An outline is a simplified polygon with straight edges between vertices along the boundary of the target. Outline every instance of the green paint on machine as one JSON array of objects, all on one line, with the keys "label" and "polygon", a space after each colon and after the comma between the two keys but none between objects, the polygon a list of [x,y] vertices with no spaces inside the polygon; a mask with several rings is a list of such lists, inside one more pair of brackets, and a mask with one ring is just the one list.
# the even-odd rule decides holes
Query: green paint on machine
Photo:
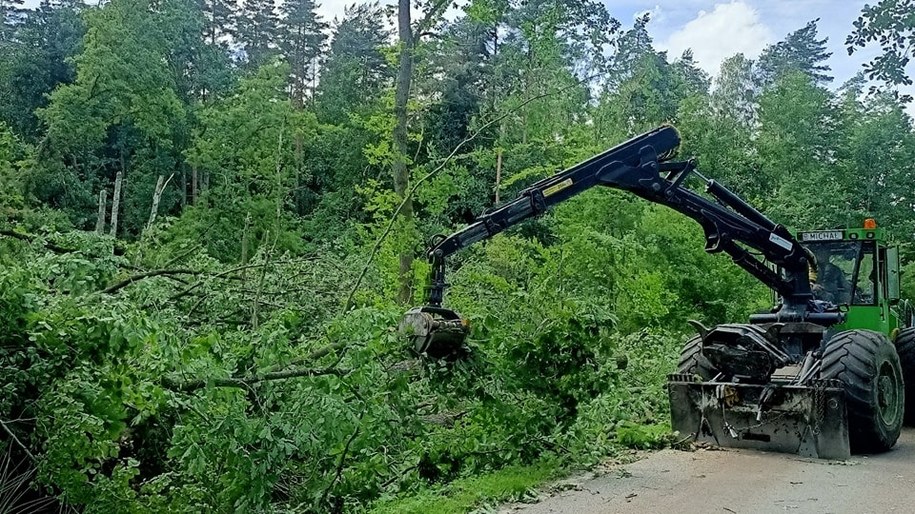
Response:
[{"label": "green paint on machine", "polygon": [[853,228],[798,232],[798,240],[815,256],[818,263],[818,272],[811,274],[815,294],[818,298],[838,304],[845,311],[845,320],[831,329],[836,332],[855,329],[864,329],[879,332],[891,338],[896,330],[907,325],[905,309],[900,303],[900,268],[898,247],[888,243],[885,229],[877,228],[872,220],[867,220],[864,228]]}]

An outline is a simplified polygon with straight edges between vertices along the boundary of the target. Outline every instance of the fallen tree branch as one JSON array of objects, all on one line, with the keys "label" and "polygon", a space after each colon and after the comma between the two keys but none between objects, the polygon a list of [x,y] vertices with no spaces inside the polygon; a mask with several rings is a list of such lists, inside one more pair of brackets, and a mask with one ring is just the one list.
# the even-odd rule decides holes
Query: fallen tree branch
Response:
[{"label": "fallen tree branch", "polygon": [[[52,252],[58,254],[76,253],[80,249],[62,247],[49,241],[42,241],[40,237],[35,235],[22,233],[7,229],[0,229],[0,236],[4,236],[30,243],[40,242],[46,248]],[[119,256],[126,254],[126,247],[118,245],[116,241],[114,244],[114,255]]]},{"label": "fallen tree branch", "polygon": [[265,372],[273,372],[284,367],[292,365],[297,365],[305,362],[314,361],[343,348],[347,346],[348,342],[341,341],[319,348],[300,358],[295,359],[284,365],[280,366],[273,366],[266,368]]},{"label": "fallen tree branch", "polygon": [[[260,274],[256,287],[254,300],[252,304],[251,321],[251,326],[256,330],[259,325],[259,313],[264,280],[266,276],[268,266],[272,261],[273,254],[277,243],[277,237],[275,237],[273,244],[269,251],[266,252],[264,259],[265,261]],[[264,237],[265,241],[269,236],[269,230]],[[282,131],[280,134],[280,140],[282,140]]]},{"label": "fallen tree branch", "polygon": [[[21,233],[6,229],[0,229],[0,235],[9,237],[31,243],[36,242],[40,238],[37,236]],[[48,241],[43,241],[42,244],[49,250],[58,254],[71,253],[76,251],[76,249],[64,248]]]},{"label": "fallen tree branch", "polygon": [[[318,257],[311,256],[306,258],[293,259],[284,261],[257,263],[243,265],[221,272],[210,275],[207,278],[223,278],[236,272],[248,269],[272,265],[277,265],[294,264],[314,260]],[[189,294],[205,283],[205,280],[198,280],[197,282],[172,296],[168,299],[173,301]]]},{"label": "fallen tree branch", "polygon": [[408,467],[407,468],[391,477],[380,485],[380,489],[384,490],[398,480],[405,477],[409,473],[417,469],[418,465],[415,464]]},{"label": "fallen tree branch", "polygon": [[136,274],[129,277],[103,290],[103,293],[112,294],[132,283],[143,279],[157,276],[170,275],[199,275],[204,272],[188,269],[181,268],[183,269],[166,269],[154,270]]},{"label": "fallen tree branch", "polygon": [[237,388],[249,390],[252,385],[263,382],[310,376],[324,376],[328,375],[343,376],[349,372],[335,368],[324,368],[320,369],[308,368],[294,368],[282,371],[271,372],[243,377],[231,377],[196,380],[185,382],[178,382],[166,377],[163,381],[163,385],[169,389],[185,392],[192,392],[209,386]]},{"label": "fallen tree branch", "polygon": [[10,436],[12,440],[18,444],[29,458],[34,462],[39,462],[36,458],[30,451],[26,445],[9,429],[5,422],[0,419],[0,425],[6,433]]},{"label": "fallen tree branch", "polygon": [[421,363],[419,359],[409,359],[395,363],[388,367],[385,371],[389,373],[406,373],[411,374],[421,370]]},{"label": "fallen tree branch", "polygon": [[192,318],[192,317],[196,311],[209,296],[208,292],[200,295],[196,302],[190,308],[187,313],[187,318]]},{"label": "fallen tree branch", "polygon": [[342,475],[343,470],[345,466],[346,457],[353,442],[360,432],[361,428],[361,423],[368,410],[367,406],[360,414],[355,429],[346,442],[342,452],[341,452],[335,475],[328,487],[323,492],[320,503],[323,505],[326,501],[329,494]]},{"label": "fallen tree branch", "polygon": [[468,414],[468,411],[451,412],[446,412],[427,415],[420,418],[423,422],[447,428],[452,428],[456,422]]},{"label": "fallen tree branch", "polygon": [[[166,263],[163,267],[166,268],[170,267],[195,251],[201,249],[201,245],[198,243],[196,243],[189,248],[189,249],[173,258]],[[208,230],[213,227],[212,223]]]}]

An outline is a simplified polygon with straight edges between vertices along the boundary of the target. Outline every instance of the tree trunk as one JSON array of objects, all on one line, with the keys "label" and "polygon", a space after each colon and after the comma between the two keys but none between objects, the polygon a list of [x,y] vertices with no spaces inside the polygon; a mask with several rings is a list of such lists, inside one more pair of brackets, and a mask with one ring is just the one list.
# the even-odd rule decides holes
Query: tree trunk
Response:
[{"label": "tree trunk", "polygon": [[183,210],[187,203],[187,172],[186,165],[181,165],[181,187],[180,204]]},{"label": "tree trunk", "polygon": [[[249,230],[251,219],[250,211],[245,216],[243,231],[242,235],[241,250],[241,259],[240,264],[243,266],[247,264],[248,260],[249,234]],[[243,268],[242,273],[244,277],[246,272]]]},{"label": "tree trunk", "polygon": [[[413,68],[413,37],[411,23],[410,0],[398,0],[398,30],[400,50],[400,62],[396,82],[394,111],[395,117],[395,126],[392,133],[394,146],[393,178],[395,191],[401,199],[406,197],[409,187],[409,171],[407,161],[408,136],[407,131],[407,105],[411,84]],[[405,305],[412,298],[412,266],[413,256],[410,251],[405,251],[400,254],[399,278],[400,286],[397,300]],[[413,215],[412,200],[407,198],[400,213],[401,217],[408,227]]]},{"label": "tree trunk", "polygon": [[[296,129],[294,136],[294,159],[295,163],[294,170],[294,178],[295,188],[292,199],[295,211],[301,214],[302,211],[299,200],[300,196],[302,171],[304,168],[304,139],[302,133]],[[294,108],[298,111],[304,111],[304,92],[294,103]],[[304,78],[302,78],[302,83],[301,87],[303,91],[305,87],[304,82]]]},{"label": "tree trunk", "polygon": [[497,151],[497,156],[496,175],[494,193],[495,191],[495,199],[494,204],[498,205],[500,201],[499,191],[501,179],[502,161],[502,150],[500,147]]},{"label": "tree trunk", "polygon": [[98,212],[96,228],[96,233],[101,236],[104,232],[106,212],[107,200],[107,191],[104,189],[102,189],[99,194],[98,207]]},{"label": "tree trunk", "polygon": [[152,226],[156,219],[161,196],[168,183],[173,178],[174,174],[173,174],[166,180],[164,179],[164,175],[159,175],[153,197],[150,217],[146,229],[148,229]]},{"label": "tree trunk", "polygon": [[198,172],[196,164],[192,165],[191,188],[191,203],[196,205],[198,194],[198,189],[199,185],[198,180]]},{"label": "tree trunk", "polygon": [[282,171],[281,159],[283,144],[283,127],[281,127],[278,139],[278,144],[277,148],[275,177],[276,181],[276,203],[275,207],[276,211],[275,216],[275,234],[279,235],[280,231],[281,217],[285,194],[283,187],[281,169]]},{"label": "tree trunk", "polygon": [[110,235],[116,238],[117,236],[118,220],[120,201],[123,178],[123,173],[119,170],[115,178],[114,193],[112,200]]}]

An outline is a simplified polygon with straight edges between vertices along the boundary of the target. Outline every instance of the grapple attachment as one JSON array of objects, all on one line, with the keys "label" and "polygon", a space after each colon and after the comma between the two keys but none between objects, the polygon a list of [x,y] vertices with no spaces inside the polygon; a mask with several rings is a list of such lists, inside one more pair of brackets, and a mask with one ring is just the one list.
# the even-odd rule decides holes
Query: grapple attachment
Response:
[{"label": "grapple attachment", "polygon": [[693,375],[680,373],[669,376],[668,388],[670,399],[673,429],[693,439],[725,447],[749,448],[799,454],[806,457],[843,460],[850,457],[849,438],[844,385],[838,380],[812,380],[805,386],[773,382],[762,384],[706,381],[696,382]]},{"label": "grapple attachment", "polygon": [[399,326],[399,332],[412,342],[414,350],[419,354],[425,354],[434,358],[441,358],[462,353],[465,349],[464,342],[470,331],[469,323],[455,312],[451,310],[433,306],[414,307],[406,313]]}]

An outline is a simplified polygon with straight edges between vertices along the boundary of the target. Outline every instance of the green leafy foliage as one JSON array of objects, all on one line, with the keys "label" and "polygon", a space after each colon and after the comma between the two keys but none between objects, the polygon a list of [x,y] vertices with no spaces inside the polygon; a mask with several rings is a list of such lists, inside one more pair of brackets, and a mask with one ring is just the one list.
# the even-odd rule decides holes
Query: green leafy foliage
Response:
[{"label": "green leafy foliage", "polygon": [[[915,17],[911,0],[882,0],[874,5],[865,5],[860,15],[853,23],[854,29],[845,41],[849,55],[876,42],[880,47],[881,53],[865,64],[864,70],[870,78],[880,80],[891,86],[912,85],[912,80],[907,71],[907,67],[912,57],[913,45],[915,45]],[[893,93],[903,101],[911,101],[911,95],[900,95]]]},{"label": "green leafy foliage", "polygon": [[[915,229],[911,195],[915,137],[903,104],[893,94],[863,95],[863,78],[829,91],[824,47],[813,21],[772,46],[755,62],[739,55],[726,60],[715,79],[702,72],[690,51],[673,57],[653,47],[646,14],[624,29],[600,2],[471,1],[456,19],[441,19],[446,3],[422,2],[417,8],[406,112],[394,81],[403,47],[393,44],[384,6],[354,5],[332,27],[328,46],[314,2],[113,0],[91,8],[78,2],[46,2],[35,12],[5,1],[0,49],[0,132],[0,423],[16,437],[0,440],[0,450],[24,466],[34,494],[89,512],[461,512],[516,498],[567,467],[593,465],[625,448],[650,449],[671,444],[665,383],[695,319],[708,325],[738,321],[770,305],[770,293],[728,260],[703,251],[703,228],[673,211],[613,190],[591,190],[449,259],[447,305],[470,319],[469,358],[435,362],[410,353],[395,329],[408,300],[424,301],[420,285],[429,269],[422,250],[429,238],[464,225],[536,182],[649,128],[672,122],[683,136],[682,155],[698,157],[703,174],[721,182],[791,229],[854,225],[871,215],[903,242]],[[120,174],[119,229],[112,235],[114,182]],[[406,140],[395,145],[396,109],[406,121]]]},{"label": "green leafy foliage", "polygon": [[498,502],[519,499],[533,488],[556,474],[558,466],[554,460],[527,466],[510,466],[495,472],[471,478],[457,480],[442,489],[425,492],[402,499],[384,502],[368,512],[375,514],[402,513],[421,514],[432,511],[443,513],[461,513],[470,511],[486,502]]}]

